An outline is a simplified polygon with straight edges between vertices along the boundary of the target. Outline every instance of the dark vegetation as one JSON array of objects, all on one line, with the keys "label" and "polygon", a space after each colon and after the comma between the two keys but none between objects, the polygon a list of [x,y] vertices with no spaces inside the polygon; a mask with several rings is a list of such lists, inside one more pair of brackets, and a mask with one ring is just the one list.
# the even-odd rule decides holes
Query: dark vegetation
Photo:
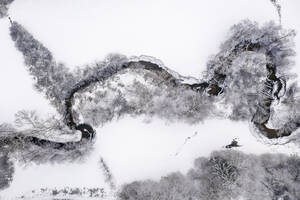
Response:
[{"label": "dark vegetation", "polygon": [[84,197],[88,199],[89,198],[106,199],[107,194],[106,193],[104,189],[105,188],[77,188],[73,188],[67,187],[62,189],[54,188],[42,188],[38,190],[33,190],[29,193],[20,197],[19,199],[24,199],[37,198],[39,197],[43,199],[43,198],[52,197],[51,199],[76,199],[76,197],[84,198]]},{"label": "dark vegetation", "polygon": [[[289,71],[293,65],[295,30],[286,30],[280,25],[270,22],[260,26],[255,22],[245,20],[231,27],[229,36],[221,46],[219,52],[211,57],[201,80],[182,76],[164,66],[159,60],[149,57],[136,57],[128,58],[122,55],[110,55],[103,61],[70,71],[65,65],[56,61],[50,51],[30,34],[22,25],[10,19],[10,35],[15,44],[16,48],[23,56],[29,74],[33,77],[35,89],[43,94],[57,110],[58,115],[43,120],[33,111],[21,111],[16,114],[16,124],[0,124],[0,133],[1,171],[0,189],[7,187],[12,179],[13,167],[11,160],[16,159],[27,163],[32,161],[40,163],[51,162],[74,161],[85,157],[86,153],[90,152],[96,133],[94,128],[124,116],[142,116],[156,117],[171,121],[182,121],[192,124],[198,123],[210,118],[221,117],[236,121],[251,121],[252,125],[257,133],[269,140],[284,138],[299,145],[300,138],[297,130],[300,126],[300,109],[299,88],[293,79],[295,75]],[[239,178],[244,172],[230,155],[235,155],[241,159],[247,157],[250,161],[253,156],[228,151],[232,153],[219,152],[220,156],[213,156],[200,165],[202,172],[198,174],[204,184],[198,182],[191,178],[178,174],[173,175],[178,182],[187,181],[184,185],[174,189],[169,195],[178,193],[180,200],[193,193],[201,199],[206,195],[210,199],[237,197],[239,189],[246,190]],[[293,200],[297,191],[290,184],[298,186],[298,182],[287,182],[277,180],[277,173],[284,173],[280,170],[275,173],[273,169],[275,165],[271,164],[271,171],[263,166],[257,165],[265,174],[258,184],[255,177],[249,177],[244,174],[244,179],[251,184],[260,185],[260,191],[268,191],[267,197],[277,198],[282,197],[288,199],[284,196],[287,192]],[[50,134],[61,135],[76,135],[80,136],[71,141],[50,139]],[[8,5],[13,1],[3,0],[0,3],[0,17],[7,16]],[[124,75],[134,75],[134,82],[126,85],[120,81]],[[175,191],[185,191],[184,186],[199,184],[200,190],[194,192],[194,185],[187,194]],[[162,188],[173,187],[168,180],[163,180]],[[156,188],[161,183],[146,182],[160,192],[160,187]],[[276,107],[284,108],[282,112],[289,113],[285,115],[274,111]],[[272,1],[279,14],[281,8],[277,1]],[[261,164],[264,156],[256,158]],[[228,114],[224,113],[222,108],[227,108]],[[285,157],[285,163],[293,162]],[[284,156],[277,155],[279,161]],[[103,161],[104,170],[108,169]],[[134,196],[140,194],[133,191]],[[233,191],[230,187],[237,187]],[[208,175],[202,175],[206,171]]]},{"label": "dark vegetation", "polygon": [[[134,58],[129,59],[121,55],[110,55],[106,60],[76,71],[72,73],[62,64],[55,61],[50,51],[39,42],[17,22],[12,22],[10,29],[12,39],[15,43],[16,47],[23,55],[29,72],[35,80],[35,88],[46,96],[64,120],[53,118],[42,120],[32,112],[23,111],[16,115],[16,122],[23,128],[25,123],[29,129],[21,130],[13,125],[1,124],[1,143],[6,143],[0,148],[8,155],[16,156],[15,152],[24,152],[23,160],[42,162],[47,161],[50,157],[52,161],[71,160],[84,155],[95,135],[94,127],[124,115],[144,115],[155,116],[172,121],[181,120],[191,123],[196,123],[210,117],[220,116],[216,104],[222,104],[231,108],[230,114],[225,116],[232,120],[251,120],[258,133],[269,139],[273,139],[290,136],[300,126],[299,101],[296,97],[299,90],[297,85],[291,81],[293,76],[289,71],[290,67],[293,63],[290,58],[294,55],[293,46],[293,38],[295,34],[293,30],[285,30],[272,22],[260,27],[256,23],[246,20],[232,27],[230,37],[221,45],[220,52],[209,60],[203,81],[181,76],[166,67],[153,58]],[[271,118],[273,102],[279,100],[290,114],[289,119],[278,128],[271,128],[267,126]],[[131,85],[118,84],[119,88],[108,84],[118,80],[114,78],[125,73],[133,73],[144,78],[145,82],[136,81]],[[69,142],[49,140],[47,134],[55,131],[59,134],[64,133],[73,134],[77,131],[81,136],[78,141]],[[85,96],[87,91],[96,95],[92,98]],[[82,123],[78,122],[80,114],[86,120]],[[75,100],[79,102],[78,107],[73,109]],[[109,92],[97,88],[106,88]],[[150,90],[149,85],[156,86]],[[188,83],[191,79],[195,83]],[[297,134],[292,136],[298,138]]]},{"label": "dark vegetation", "polygon": [[158,181],[145,180],[143,181],[137,181],[124,185],[118,193],[118,200],[167,200],[171,199],[176,200],[224,200],[235,199],[256,200],[300,200],[300,157],[295,155],[289,156],[281,154],[265,154],[258,156],[257,155],[245,154],[239,151],[226,150],[213,152],[209,157],[201,157],[195,160],[193,168],[185,175],[179,172],[169,174]]},{"label": "dark vegetation", "polygon": [[8,9],[9,5],[15,0],[0,0],[0,18],[7,16],[8,12]]}]

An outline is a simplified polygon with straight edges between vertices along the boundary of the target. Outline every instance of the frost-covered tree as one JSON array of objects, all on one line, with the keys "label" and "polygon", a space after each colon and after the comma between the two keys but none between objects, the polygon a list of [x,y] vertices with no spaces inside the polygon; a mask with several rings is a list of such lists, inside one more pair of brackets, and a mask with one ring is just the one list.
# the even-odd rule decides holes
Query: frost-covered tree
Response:
[{"label": "frost-covered tree", "polygon": [[281,154],[265,154],[258,156],[231,150],[213,152],[209,157],[202,157],[195,159],[194,166],[186,175],[179,173],[172,173],[164,177],[158,182],[149,180],[143,181],[137,181],[123,185],[118,194],[118,200],[137,200],[142,199],[153,200],[157,199],[164,200],[174,199],[199,200],[204,200],[211,199],[218,200],[237,199],[254,200],[258,199],[271,200],[290,199],[297,200],[300,198],[298,189],[300,185],[298,173],[300,166],[299,164],[300,160],[299,156],[289,156]]},{"label": "frost-covered tree", "polygon": [[[10,34],[18,51],[22,53],[29,74],[33,77],[35,88],[45,96],[57,110],[57,115],[46,119],[39,118],[35,112],[23,111],[16,114],[16,123],[12,125],[4,124],[0,126],[0,142],[7,144],[0,147],[8,155],[24,161],[47,162],[51,161],[74,160],[81,158],[92,148],[92,142],[96,133],[94,128],[126,115],[135,116],[157,117],[170,121],[182,121],[192,124],[201,122],[208,118],[219,117],[237,121],[251,121],[254,130],[260,135],[268,139],[287,138],[287,142],[300,143],[299,136],[296,131],[300,126],[300,117],[299,88],[293,81],[294,75],[289,71],[293,63],[292,58],[295,54],[293,46],[294,30],[287,30],[273,22],[267,23],[262,26],[249,20],[245,20],[231,27],[228,38],[222,44],[218,53],[209,60],[202,79],[182,76],[166,67],[160,60],[148,56],[132,57],[128,58],[123,55],[113,54],[109,55],[102,61],[71,71],[65,66],[54,59],[52,53],[19,23],[11,20]],[[216,157],[210,161],[215,170],[229,170],[228,180],[223,179],[213,183],[216,190],[224,190],[223,186],[229,187],[226,194],[234,196],[230,187],[238,180],[236,166]],[[70,139],[51,137],[66,135],[74,137]],[[11,1],[4,1],[0,8],[6,8]],[[218,174],[218,179],[225,174]],[[278,1],[272,1],[276,6]],[[280,115],[285,112],[289,114]]]},{"label": "frost-covered tree", "polygon": [[0,0],[0,18],[6,17],[8,13],[8,9],[9,5],[15,0]]},{"label": "frost-covered tree", "polygon": [[99,161],[100,168],[101,168],[104,173],[105,181],[105,182],[109,184],[110,188],[110,189],[115,190],[116,188],[116,186],[113,175],[110,169],[102,157],[101,157]]},{"label": "frost-covered tree", "polygon": [[[298,115],[297,111],[299,104],[291,103],[291,99],[297,100],[298,87],[294,84],[286,86],[292,75],[288,71],[292,63],[290,57],[294,55],[292,39],[295,35],[293,31],[286,31],[274,23],[269,23],[261,27],[256,23],[246,20],[232,27],[228,39],[221,45],[220,52],[209,60],[205,74],[202,80],[182,76],[164,66],[159,60],[149,57],[137,57],[127,58],[121,55],[110,55],[103,61],[71,72],[63,65],[56,62],[50,51],[39,42],[17,22],[11,22],[11,36],[17,48],[23,55],[29,72],[35,80],[35,87],[38,91],[42,92],[57,110],[61,118],[54,117],[43,121],[33,113],[20,112],[16,116],[16,125],[23,127],[21,132],[19,127],[9,131],[14,134],[4,134],[3,138],[9,137],[13,147],[10,151],[17,151],[30,152],[30,160],[42,161],[51,160],[62,160],[60,155],[64,154],[72,158],[84,153],[79,149],[89,143],[87,139],[92,139],[95,133],[92,127],[98,126],[125,115],[138,116],[136,115],[154,116],[173,121],[182,120],[188,123],[196,123],[210,117],[227,117],[234,120],[252,120],[258,132],[269,138],[277,138],[290,135],[299,125]],[[278,129],[273,129],[266,127],[273,113],[273,102],[282,100],[281,104],[287,104],[289,111],[293,111],[291,117]],[[52,132],[59,134],[64,133],[70,134],[79,133],[79,139],[68,142],[48,139]],[[217,109],[222,106],[226,108],[229,115]],[[125,75],[132,81],[122,81]],[[43,151],[31,151],[37,148],[43,148]],[[64,152],[58,155],[52,151]],[[84,119],[83,123],[78,119]]]},{"label": "frost-covered tree", "polygon": [[[44,93],[64,118],[65,124],[72,130],[78,130],[82,132],[83,137],[93,137],[94,133],[92,126],[98,126],[126,114],[134,116],[139,115],[155,116],[172,121],[181,120],[191,123],[196,123],[212,116],[222,116],[222,112],[218,113],[215,106],[221,104],[229,110],[229,118],[235,120],[252,120],[257,130],[269,138],[277,138],[290,135],[298,126],[298,118],[286,123],[279,129],[270,128],[266,126],[271,116],[272,102],[281,98],[285,94],[286,83],[291,75],[288,70],[292,62],[290,57],[294,55],[292,39],[295,34],[293,30],[283,30],[280,26],[273,23],[269,23],[261,27],[256,23],[246,20],[232,27],[229,38],[221,45],[220,52],[211,58],[207,65],[207,69],[203,80],[199,80],[181,76],[164,66],[159,60],[149,57],[137,57],[129,58],[119,55],[109,55],[105,61],[97,63],[82,70],[71,73],[62,64],[57,64],[49,50],[36,40],[18,23],[13,22],[11,28],[11,35],[17,47],[23,54],[30,73],[36,80],[35,86],[40,91]],[[134,76],[132,84],[125,83],[120,81],[125,72]],[[80,124],[79,120],[80,116],[84,116],[85,122]],[[78,105],[77,109],[73,109],[73,105],[76,100]],[[86,95],[87,91],[94,95]]]},{"label": "frost-covered tree", "polygon": [[51,52],[32,36],[26,29],[16,22],[12,22],[10,29],[10,34],[12,39],[15,43],[16,48],[23,54],[24,58],[25,64],[28,68],[28,70],[34,79],[35,83],[34,85],[37,90],[44,93],[57,110],[61,113],[63,112],[63,108],[61,108],[64,100],[65,94],[76,82],[74,77],[65,66],[61,63],[57,63],[54,59]]},{"label": "frost-covered tree", "polygon": [[189,200],[194,199],[197,193],[197,189],[190,180],[180,173],[172,173],[165,177],[162,177],[160,181],[158,182],[153,181],[149,180],[143,181],[138,181],[128,184],[124,185],[122,189],[118,194],[118,199],[123,200],[138,200],[136,199],[151,200],[157,199],[164,200],[168,199],[181,200]]},{"label": "frost-covered tree", "polygon": [[13,179],[14,169],[13,162],[12,162],[7,154],[4,153],[6,152],[0,152],[0,190],[1,190],[8,187],[10,183]]},{"label": "frost-covered tree", "polygon": [[282,14],[281,13],[281,6],[278,0],[270,0],[272,4],[273,4],[276,9],[279,19],[279,23],[281,23]]}]

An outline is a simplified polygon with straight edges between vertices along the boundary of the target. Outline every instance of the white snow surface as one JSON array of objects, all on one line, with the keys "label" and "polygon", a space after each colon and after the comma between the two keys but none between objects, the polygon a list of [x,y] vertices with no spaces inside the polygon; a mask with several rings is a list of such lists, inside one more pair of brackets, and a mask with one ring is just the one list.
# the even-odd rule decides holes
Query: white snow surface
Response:
[{"label": "white snow surface", "polygon": [[[254,0],[250,2],[245,0],[178,1],[168,0],[164,1],[156,0],[139,1],[135,0],[125,1],[118,0],[102,1],[92,0],[88,1],[82,0],[38,0],[15,1],[10,8],[9,13],[13,19],[19,22],[47,47],[52,51],[56,59],[65,62],[69,67],[82,65],[104,58],[108,53],[115,52],[124,54],[129,57],[137,55],[150,55],[162,60],[170,72],[179,76],[175,71],[188,77],[192,75],[197,78],[204,69],[209,55],[217,53],[218,47],[225,37],[229,27],[240,20],[247,18],[263,23],[277,18],[274,8],[268,0]],[[98,163],[101,155],[105,160],[113,173],[118,186],[135,180],[150,179],[156,180],[170,172],[179,171],[185,174],[193,165],[193,160],[200,156],[208,156],[213,150],[220,150],[234,138],[237,138],[242,147],[238,149],[247,153],[259,154],[266,153],[300,153],[298,148],[292,145],[276,146],[264,143],[252,134],[248,123],[242,122],[233,122],[226,120],[208,120],[201,124],[191,126],[183,123],[175,123],[167,124],[163,121],[155,119],[149,122],[141,118],[125,118],[108,124],[97,129],[97,137],[94,152],[81,163],[45,164],[41,165],[31,164],[26,166],[16,163],[16,170],[14,180],[9,188],[0,192],[0,199],[13,199],[34,190],[44,187],[52,188],[77,187],[102,187],[109,191],[108,185],[103,181],[104,177]],[[0,104],[0,122],[12,122],[14,115],[18,110],[25,109],[37,110],[41,115],[51,112],[56,113],[44,97],[32,88],[32,80],[24,66],[22,56],[13,45],[9,35],[9,22],[5,19],[0,19],[0,89],[1,93]],[[299,17],[300,2],[296,0],[282,1],[282,26],[294,28],[299,31],[300,25]],[[176,152],[182,145],[187,137],[192,136],[195,132],[199,133],[185,144],[176,157]],[[296,37],[296,51],[300,53],[300,38],[299,33]],[[300,59],[299,53],[296,59],[296,65],[299,65]],[[299,67],[294,70],[300,75]]]}]

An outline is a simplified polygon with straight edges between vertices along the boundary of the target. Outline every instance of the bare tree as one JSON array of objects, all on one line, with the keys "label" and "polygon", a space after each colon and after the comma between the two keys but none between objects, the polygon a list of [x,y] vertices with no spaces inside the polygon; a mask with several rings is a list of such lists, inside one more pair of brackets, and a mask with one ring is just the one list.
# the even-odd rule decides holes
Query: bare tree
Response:
[{"label": "bare tree", "polygon": [[166,176],[162,177],[160,181],[137,181],[130,183],[124,185],[118,193],[119,200],[136,200],[140,199],[153,200],[166,200],[175,199],[194,200],[198,199],[202,200],[211,199],[217,200],[242,199],[252,200],[259,199],[269,200],[290,199],[299,200],[299,186],[298,173],[300,157],[295,155],[291,156],[280,154],[266,154],[258,156],[231,150],[215,151],[208,157],[201,157],[195,160],[194,168],[190,169],[187,175],[179,173],[172,173]]},{"label": "bare tree", "polygon": [[[159,59],[144,56],[127,58],[123,55],[112,54],[102,61],[71,72],[67,67],[55,60],[51,52],[41,43],[37,40],[20,24],[11,19],[10,34],[18,51],[22,53],[28,72],[34,79],[34,87],[45,96],[57,110],[58,116],[42,120],[33,112],[21,111],[16,114],[16,123],[12,125],[2,125],[0,132],[0,143],[6,144],[0,147],[11,156],[15,156],[24,161],[35,161],[40,162],[70,160],[80,158],[91,149],[96,134],[95,127],[125,115],[137,116],[142,115],[159,117],[171,121],[183,121],[191,124],[198,123],[212,117],[221,117],[236,121],[251,121],[256,131],[271,141],[280,138],[298,138],[290,141],[299,142],[299,135],[296,131],[300,126],[300,118],[299,87],[292,83],[293,75],[289,70],[293,63],[295,30],[284,30],[281,25],[271,22],[261,26],[249,20],[245,20],[231,27],[229,36],[221,46],[219,52],[209,60],[202,79],[182,76],[168,68]],[[232,183],[235,175],[231,174],[236,169],[225,161],[211,159],[218,178],[222,177]],[[274,113],[273,108],[278,105],[283,106],[290,114],[283,119],[278,118],[281,123],[274,123],[278,126],[269,126],[278,113]],[[70,140],[64,139],[60,140],[51,138],[50,134],[59,135],[80,135]],[[124,74],[133,75],[134,81],[130,84],[119,81]],[[11,1],[4,1],[0,8],[6,8]],[[280,16],[280,7],[276,0],[271,2],[278,7]],[[6,11],[1,10],[2,16],[6,15]],[[225,108],[229,111],[225,115]]]}]

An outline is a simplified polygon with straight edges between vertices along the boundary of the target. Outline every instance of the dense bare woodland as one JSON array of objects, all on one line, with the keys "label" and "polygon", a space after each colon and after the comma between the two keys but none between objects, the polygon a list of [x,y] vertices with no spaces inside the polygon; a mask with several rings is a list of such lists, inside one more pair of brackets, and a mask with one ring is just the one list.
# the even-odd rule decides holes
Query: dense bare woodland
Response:
[{"label": "dense bare woodland", "polygon": [[178,172],[167,175],[157,182],[149,180],[143,181],[138,181],[125,185],[119,193],[118,197],[123,200],[128,199],[134,200],[141,199],[145,200],[160,199],[179,199],[183,200],[198,199],[238,199],[242,197],[244,199],[300,199],[299,189],[300,185],[299,178],[300,168],[299,170],[300,158],[297,156],[289,156],[278,154],[266,154],[259,156],[245,154],[239,151],[230,150],[228,151],[217,151],[212,153],[209,158],[201,157],[195,160],[194,167],[185,175]]},{"label": "dense bare woodland", "polygon": [[[192,124],[203,122],[207,119],[218,118],[239,121],[250,122],[251,129],[257,137],[262,137],[265,142],[280,140],[282,145],[290,143],[300,146],[300,110],[299,87],[296,81],[297,74],[290,72],[295,63],[293,59],[295,55],[294,44],[295,30],[287,30],[279,23],[272,21],[263,25],[247,19],[232,26],[226,39],[220,46],[219,51],[209,59],[201,79],[183,76],[166,67],[160,60],[149,56],[132,57],[116,54],[109,54],[105,60],[70,71],[65,65],[55,60],[51,52],[19,23],[10,18],[10,36],[17,50],[22,54],[29,74],[33,77],[35,89],[45,97],[57,111],[57,115],[45,118],[32,111],[22,110],[15,114],[15,124],[0,123],[0,189],[6,189],[13,180],[15,160],[26,163],[48,163],[82,161],[92,151],[96,135],[95,128],[126,116],[137,117],[135,116],[155,117],[171,122],[183,121]],[[215,151],[209,157],[196,159],[194,167],[185,175],[178,172],[163,177],[157,182],[149,180],[130,183],[118,189],[116,198],[124,200],[153,199],[257,199],[300,199],[300,159],[298,155],[268,154],[257,156],[233,150]],[[116,190],[113,174],[101,156],[99,164],[111,189]],[[7,18],[10,1],[0,2],[0,17]],[[271,0],[277,11],[281,22],[281,5],[275,0]]]}]

